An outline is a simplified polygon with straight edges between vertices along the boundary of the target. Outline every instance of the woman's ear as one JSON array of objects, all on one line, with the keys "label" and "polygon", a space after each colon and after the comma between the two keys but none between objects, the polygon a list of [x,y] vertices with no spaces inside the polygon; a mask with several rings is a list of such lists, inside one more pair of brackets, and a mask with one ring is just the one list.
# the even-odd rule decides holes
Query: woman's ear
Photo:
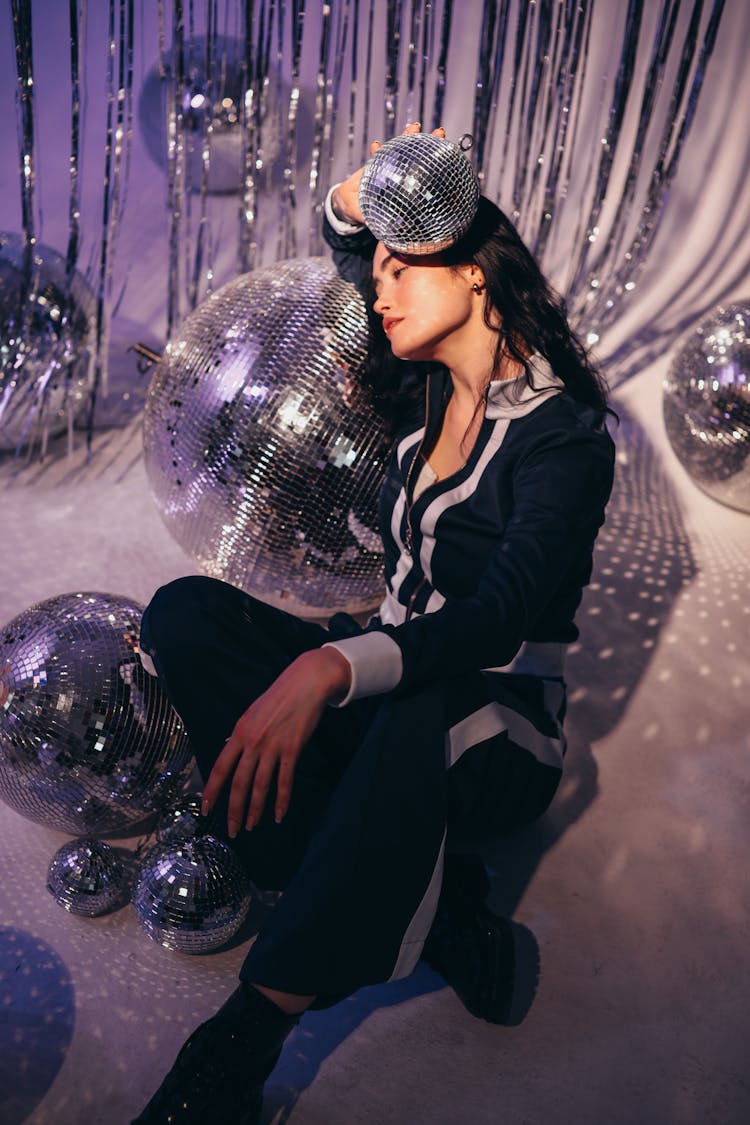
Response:
[{"label": "woman's ear", "polygon": [[482,269],[473,262],[467,267],[468,275],[468,279],[474,292],[484,292],[486,285],[486,280]]}]

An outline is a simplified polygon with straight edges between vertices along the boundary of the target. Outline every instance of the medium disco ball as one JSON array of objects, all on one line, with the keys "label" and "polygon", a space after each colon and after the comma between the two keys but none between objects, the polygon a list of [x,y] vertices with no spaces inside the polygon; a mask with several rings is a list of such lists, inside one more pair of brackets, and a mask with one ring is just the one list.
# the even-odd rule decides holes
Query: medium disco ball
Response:
[{"label": "medium disco ball", "polygon": [[419,254],[435,253],[453,244],[466,233],[476,213],[480,194],[477,177],[460,146],[430,133],[400,135],[384,143],[365,165],[359,188],[359,204],[367,225],[374,235],[391,249],[404,253]]},{"label": "medium disco ball", "polygon": [[677,457],[695,483],[716,500],[745,512],[750,512],[750,318],[750,300],[714,310],[689,336],[675,356],[664,384],[663,409],[667,434]]},{"label": "medium disco ball", "polygon": [[144,423],[145,461],[156,504],[170,532],[205,572],[292,612],[310,616],[372,608],[382,597],[382,546],[377,530],[376,502],[389,446],[381,425],[367,405],[356,383],[364,360],[367,335],[364,303],[353,285],[341,279],[329,259],[315,258],[276,263],[234,280],[216,292],[192,313],[156,368],[147,396]]},{"label": "medium disco ball", "polygon": [[0,451],[8,451],[62,433],[88,402],[88,374],[95,333],[95,300],[80,273],[75,272],[68,287],[66,280],[65,258],[47,246],[33,246],[28,275],[25,258],[26,244],[23,236],[0,231]]},{"label": "medium disco ball", "polygon": [[145,672],[139,659],[138,638],[142,607],[127,598],[99,593],[72,593],[48,599],[23,612],[0,631],[0,667],[9,692],[0,710],[0,797],[16,811],[34,821],[65,832],[105,834],[130,828],[181,791],[194,763],[183,727],[155,678]]},{"label": "medium disco ball", "polygon": [[76,915],[91,917],[101,915],[125,904],[129,897],[129,887],[125,867],[112,847],[102,841],[89,837],[83,837],[64,844],[54,855],[48,869],[47,887],[57,903]]},{"label": "medium disco ball", "polygon": [[183,953],[198,954],[216,949],[231,939],[245,920],[251,901],[248,879],[236,855],[227,844],[211,834],[159,845],[144,860],[133,897],[133,902],[141,925],[152,939],[169,948]]}]

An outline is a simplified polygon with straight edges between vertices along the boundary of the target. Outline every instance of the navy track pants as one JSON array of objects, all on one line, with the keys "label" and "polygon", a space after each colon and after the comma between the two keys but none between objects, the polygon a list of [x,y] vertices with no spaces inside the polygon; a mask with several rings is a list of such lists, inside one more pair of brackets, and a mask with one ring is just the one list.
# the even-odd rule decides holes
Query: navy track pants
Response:
[{"label": "navy track pants", "polygon": [[[406,976],[416,965],[437,907],[446,842],[490,838],[534,820],[547,808],[560,779],[564,744],[560,724],[564,708],[564,684],[534,677],[476,673],[417,690],[354,701],[343,709],[328,708],[298,761],[289,811],[280,825],[275,824],[273,785],[261,821],[250,833],[242,829],[232,844],[257,887],[284,891],[251,947],[240,974],[243,979],[287,992],[320,997],[345,997],[365,985]],[[146,668],[155,671],[186,727],[204,783],[240,715],[299,654],[336,637],[335,631],[280,611],[219,580],[198,576],[179,579],[159,589],[143,615],[140,646]],[[226,825],[228,785],[216,808],[220,824]]]}]

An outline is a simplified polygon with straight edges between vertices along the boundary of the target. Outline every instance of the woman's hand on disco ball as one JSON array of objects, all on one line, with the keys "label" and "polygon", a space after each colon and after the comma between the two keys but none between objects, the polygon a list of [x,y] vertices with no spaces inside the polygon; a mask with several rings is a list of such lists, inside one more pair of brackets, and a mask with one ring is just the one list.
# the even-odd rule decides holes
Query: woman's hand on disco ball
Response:
[{"label": "woman's hand on disco ball", "polygon": [[351,673],[349,662],[334,648],[320,648],[301,654],[241,716],[214,765],[205,787],[202,805],[203,815],[207,815],[225,784],[231,779],[228,813],[228,832],[231,837],[236,836],[244,818],[247,831],[257,825],[263,813],[271,781],[278,770],[274,815],[277,824],[283,819],[289,807],[296,764],[303,748],[315,730],[328,703],[344,696],[350,687]]},{"label": "woman's hand on disco ball", "polygon": [[[365,166],[362,166],[333,190],[332,203],[334,211],[341,220],[356,225],[365,225],[365,220],[359,205],[359,188]],[[418,122],[407,124],[401,135],[420,133],[422,125]],[[382,146],[381,142],[375,141],[370,144],[370,156],[374,155]],[[445,131],[443,126],[433,130],[433,135],[440,137],[445,137]]]}]

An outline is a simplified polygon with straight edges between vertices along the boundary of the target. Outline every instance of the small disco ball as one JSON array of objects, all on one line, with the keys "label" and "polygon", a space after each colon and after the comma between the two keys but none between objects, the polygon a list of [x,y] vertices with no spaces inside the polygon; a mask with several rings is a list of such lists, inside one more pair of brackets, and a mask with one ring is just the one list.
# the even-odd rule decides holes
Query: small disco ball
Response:
[{"label": "small disco ball", "polygon": [[88,374],[95,332],[95,303],[93,294],[77,271],[67,285],[65,258],[44,245],[34,245],[27,271],[25,238],[17,234],[0,232],[0,451],[10,451],[62,433],[86,405],[88,398]]},{"label": "small disco ball", "polygon": [[168,948],[184,953],[199,954],[219,948],[232,938],[247,916],[251,900],[248,880],[239,860],[229,846],[215,836],[205,835],[190,839],[157,845],[143,862],[133,898],[133,902],[141,925],[152,939]]},{"label": "small disco ball", "polygon": [[715,309],[689,336],[675,356],[664,384],[663,407],[666,430],[673,449],[685,469],[697,485],[715,499],[728,506],[750,513],[750,301]]},{"label": "small disco ball", "polygon": [[478,180],[461,147],[431,134],[404,134],[387,141],[365,164],[359,190],[359,202],[366,224],[375,236],[392,250],[413,254],[435,253],[453,244],[466,233],[476,213],[480,194]]},{"label": "small disco ball", "polygon": [[129,887],[125,868],[113,848],[102,841],[89,837],[82,837],[64,844],[54,855],[48,869],[47,888],[58,904],[76,915],[91,917],[103,914],[125,904],[129,897]]},{"label": "small disco ball", "polygon": [[377,530],[377,498],[389,446],[380,422],[365,403],[356,383],[365,357],[367,330],[364,303],[354,286],[341,279],[329,259],[312,258],[280,262],[236,279],[213,294],[188,317],[155,370],[147,396],[144,424],[145,462],[155,501],[169,531],[205,572],[277,606],[302,615],[319,617],[341,609],[353,613],[371,608],[382,597],[382,545]]},{"label": "small disco ball", "polygon": [[158,843],[166,843],[190,838],[207,833],[208,829],[208,818],[204,818],[201,814],[201,797],[197,795],[188,795],[176,801],[161,813],[157,821],[155,832]]},{"label": "small disco ball", "polygon": [[66,832],[106,834],[128,829],[177,795],[191,771],[193,759],[184,729],[156,679],[145,672],[139,660],[138,639],[142,607],[129,599],[101,593],[73,593],[51,598],[31,607],[0,630],[0,675],[9,689],[0,710],[0,796],[13,810],[43,825]]}]

